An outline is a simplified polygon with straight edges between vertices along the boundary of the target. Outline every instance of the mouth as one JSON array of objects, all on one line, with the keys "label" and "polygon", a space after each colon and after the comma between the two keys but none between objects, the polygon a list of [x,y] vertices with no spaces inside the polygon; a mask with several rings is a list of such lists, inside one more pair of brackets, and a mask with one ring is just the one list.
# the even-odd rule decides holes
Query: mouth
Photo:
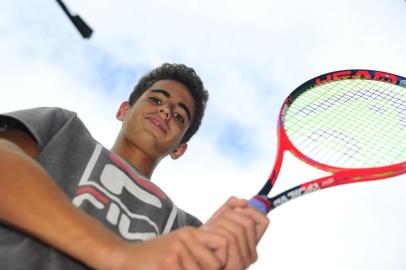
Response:
[{"label": "mouth", "polygon": [[146,117],[146,118],[152,125],[156,127],[164,133],[166,133],[165,134],[169,132],[169,129],[167,125],[161,118],[154,116],[150,116],[152,115]]}]

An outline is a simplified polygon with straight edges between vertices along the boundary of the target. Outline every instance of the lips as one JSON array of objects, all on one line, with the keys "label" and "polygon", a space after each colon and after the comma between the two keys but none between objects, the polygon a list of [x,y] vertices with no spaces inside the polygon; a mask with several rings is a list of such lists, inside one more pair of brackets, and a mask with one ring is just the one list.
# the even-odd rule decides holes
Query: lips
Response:
[{"label": "lips", "polygon": [[150,115],[146,117],[153,125],[157,127],[164,133],[168,133],[169,129],[166,123],[159,117],[154,116]]}]

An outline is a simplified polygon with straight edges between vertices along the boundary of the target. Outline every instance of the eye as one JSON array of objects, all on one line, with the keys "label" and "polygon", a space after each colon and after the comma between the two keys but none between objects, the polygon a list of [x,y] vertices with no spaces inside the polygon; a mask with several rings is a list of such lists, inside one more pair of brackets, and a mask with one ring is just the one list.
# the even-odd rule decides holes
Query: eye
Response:
[{"label": "eye", "polygon": [[154,104],[158,105],[162,105],[162,102],[159,98],[152,96],[150,98],[149,96],[149,101]]},{"label": "eye", "polygon": [[184,117],[180,114],[175,112],[174,115],[174,116],[177,121],[178,122],[182,124],[186,123],[185,122],[185,121]]}]

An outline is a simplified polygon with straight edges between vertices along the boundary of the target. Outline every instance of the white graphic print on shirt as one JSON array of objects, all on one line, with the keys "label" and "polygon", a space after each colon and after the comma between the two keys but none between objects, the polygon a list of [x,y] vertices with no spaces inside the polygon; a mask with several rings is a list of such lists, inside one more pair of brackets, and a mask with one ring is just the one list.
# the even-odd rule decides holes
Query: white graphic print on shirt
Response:
[{"label": "white graphic print on shirt", "polygon": [[[90,203],[94,208],[99,210],[105,214],[105,218],[109,223],[117,228],[122,237],[129,240],[146,240],[155,237],[160,234],[170,231],[177,214],[177,209],[175,205],[169,204],[172,208],[168,217],[166,217],[164,226],[157,224],[157,221],[151,219],[150,216],[156,216],[162,219],[162,214],[150,215],[154,210],[162,212],[163,202],[166,202],[167,197],[161,190],[138,174],[129,165],[114,154],[110,154],[110,162],[115,164],[105,163],[102,167],[102,171],[96,174],[94,172],[101,155],[103,149],[102,145],[97,144],[80,180],[73,202],[79,208],[84,202]],[[122,198],[124,196],[131,197],[140,203],[148,205],[150,211],[147,213],[138,213],[132,209],[131,205],[127,205]],[[138,227],[134,225],[142,223],[142,231],[134,231]]]}]

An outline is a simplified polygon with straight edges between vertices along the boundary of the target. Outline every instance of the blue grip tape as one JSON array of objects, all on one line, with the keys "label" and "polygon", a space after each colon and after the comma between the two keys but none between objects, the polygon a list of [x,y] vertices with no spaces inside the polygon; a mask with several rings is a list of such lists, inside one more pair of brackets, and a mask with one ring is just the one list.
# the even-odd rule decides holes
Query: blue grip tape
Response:
[{"label": "blue grip tape", "polygon": [[269,208],[262,202],[258,200],[254,197],[255,198],[251,198],[248,202],[249,206],[250,206],[257,209],[258,210],[263,213],[266,214],[269,212]]}]

